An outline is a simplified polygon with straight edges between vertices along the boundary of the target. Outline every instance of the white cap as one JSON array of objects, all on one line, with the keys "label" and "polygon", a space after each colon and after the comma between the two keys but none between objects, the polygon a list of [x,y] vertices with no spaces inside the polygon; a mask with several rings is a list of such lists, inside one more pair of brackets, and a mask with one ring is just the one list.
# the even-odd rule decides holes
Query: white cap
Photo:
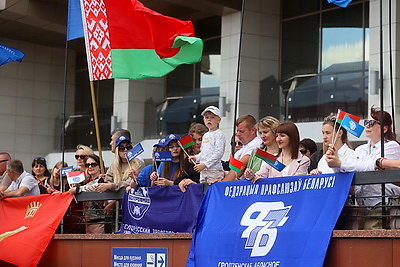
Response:
[{"label": "white cap", "polygon": [[218,108],[214,106],[210,106],[206,108],[201,114],[203,117],[206,112],[210,112],[218,116],[220,116],[220,112],[219,108]]}]

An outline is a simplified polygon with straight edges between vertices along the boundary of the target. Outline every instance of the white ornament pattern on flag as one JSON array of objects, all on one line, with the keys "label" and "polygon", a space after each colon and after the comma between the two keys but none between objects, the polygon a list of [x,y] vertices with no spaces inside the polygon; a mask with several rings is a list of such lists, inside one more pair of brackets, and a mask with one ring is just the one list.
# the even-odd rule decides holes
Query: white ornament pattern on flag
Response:
[{"label": "white ornament pattern on flag", "polygon": [[81,4],[84,3],[82,8],[84,11],[85,17],[83,21],[84,27],[86,48],[88,60],[90,81],[99,80],[112,78],[111,57],[111,48],[106,8],[105,4],[103,0],[81,0]]}]

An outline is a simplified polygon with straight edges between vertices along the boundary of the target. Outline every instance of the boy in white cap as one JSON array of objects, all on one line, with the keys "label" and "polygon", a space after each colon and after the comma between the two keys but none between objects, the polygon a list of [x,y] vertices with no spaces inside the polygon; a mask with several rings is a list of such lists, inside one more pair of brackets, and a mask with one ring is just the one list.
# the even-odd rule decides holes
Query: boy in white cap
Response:
[{"label": "boy in white cap", "polygon": [[219,129],[219,124],[221,120],[220,115],[220,111],[217,107],[213,106],[209,106],[200,114],[203,116],[204,124],[210,130],[202,137],[201,152],[194,156],[190,156],[188,160],[194,160],[197,164],[193,167],[196,171],[200,172],[200,182],[203,183],[208,182],[216,178],[220,180],[224,178],[224,172],[221,160],[224,154],[226,141],[224,133]]}]

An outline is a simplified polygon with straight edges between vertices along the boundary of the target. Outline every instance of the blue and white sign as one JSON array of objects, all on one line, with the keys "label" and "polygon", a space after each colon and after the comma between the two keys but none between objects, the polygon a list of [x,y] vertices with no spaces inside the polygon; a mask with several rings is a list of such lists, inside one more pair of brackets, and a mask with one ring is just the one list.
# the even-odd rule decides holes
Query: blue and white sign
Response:
[{"label": "blue and white sign", "polygon": [[308,266],[322,266],[333,229],[347,197],[354,173],[338,173],[318,175],[260,179],[255,184],[248,180],[216,183],[209,187],[200,208],[196,229],[193,238],[188,261],[186,267],[216,266],[220,267],[237,266]]},{"label": "blue and white sign", "polygon": [[117,267],[168,267],[168,248],[112,248],[112,265],[110,266]]},{"label": "blue and white sign", "polygon": [[170,151],[155,151],[154,153],[154,157],[155,161],[160,162],[172,161],[172,155]]},{"label": "blue and white sign", "polygon": [[141,144],[142,143],[138,143],[138,144],[125,154],[126,158],[127,158],[128,162],[130,162],[139,155],[144,152],[144,150]]}]

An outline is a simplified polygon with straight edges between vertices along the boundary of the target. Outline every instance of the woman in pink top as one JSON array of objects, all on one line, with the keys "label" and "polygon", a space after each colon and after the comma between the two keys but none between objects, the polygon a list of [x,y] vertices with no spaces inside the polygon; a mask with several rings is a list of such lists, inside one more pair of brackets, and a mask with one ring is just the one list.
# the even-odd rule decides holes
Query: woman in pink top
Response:
[{"label": "woman in pink top", "polygon": [[259,171],[255,173],[250,169],[247,169],[244,175],[247,179],[251,180],[254,182],[261,178],[279,177],[292,176],[303,175],[307,175],[308,171],[308,166],[310,165],[310,161],[308,157],[302,155],[299,151],[299,147],[300,139],[298,129],[294,123],[290,122],[286,122],[278,126],[276,130],[276,141],[278,145],[279,149],[278,161],[287,166],[280,172],[272,167],[268,163],[264,162],[262,164]]}]

